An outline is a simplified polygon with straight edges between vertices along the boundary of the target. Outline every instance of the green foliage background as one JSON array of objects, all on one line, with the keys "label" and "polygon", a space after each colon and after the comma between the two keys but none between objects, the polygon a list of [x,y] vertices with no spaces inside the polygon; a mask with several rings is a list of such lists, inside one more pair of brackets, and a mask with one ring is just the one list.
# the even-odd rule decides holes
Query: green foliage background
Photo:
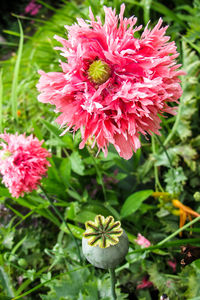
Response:
[{"label": "green foliage background", "polygon": [[[86,148],[79,151],[80,132],[73,137],[70,132],[61,137],[61,131],[55,123],[55,114],[51,106],[42,104],[37,101],[38,92],[35,87],[39,79],[38,70],[51,71],[59,71],[59,54],[52,48],[59,44],[52,38],[55,34],[66,37],[64,25],[75,23],[77,16],[88,20],[88,7],[92,8],[94,15],[99,15],[103,18],[103,5],[115,7],[118,13],[122,0],[109,1],[105,0],[63,1],[56,8],[42,1],[38,1],[53,16],[45,19],[40,14],[34,18],[34,22],[31,26],[29,17],[20,17],[19,32],[7,31],[8,34],[18,38],[18,48],[13,45],[11,58],[1,61],[0,90],[0,131],[32,133],[40,139],[45,141],[45,146],[52,152],[51,165],[47,177],[43,179],[43,185],[80,244],[85,221],[94,219],[95,214],[112,215],[117,219],[121,220],[123,228],[127,231],[130,242],[130,251],[123,265],[117,270],[118,288],[118,299],[158,299],[164,292],[173,300],[200,299],[200,259],[182,269],[181,264],[180,246],[189,244],[200,246],[200,225],[196,222],[192,229],[185,229],[182,240],[177,233],[179,220],[171,201],[176,198],[200,214],[200,182],[199,178],[200,172],[199,156],[200,140],[199,102],[200,88],[199,80],[200,59],[200,0],[191,1],[175,0],[171,1],[131,0],[124,0],[126,7],[125,16],[135,15],[138,19],[138,24],[147,24],[151,18],[150,27],[155,25],[160,16],[169,27],[167,32],[176,43],[180,55],[178,59],[187,74],[182,80],[183,94],[181,98],[177,115],[173,117],[162,118],[162,128],[160,137],[153,136],[146,140],[141,137],[142,146],[129,162],[121,159],[111,145],[106,159],[101,152],[96,158],[97,149]],[[109,278],[105,272],[94,268],[85,262],[80,264],[75,246],[64,223],[57,217],[41,189],[14,200],[2,183],[0,189],[0,271],[0,299],[40,299],[49,300],[60,299],[80,300],[111,299]],[[146,250],[139,247],[135,242],[138,232],[147,237],[154,246]],[[140,290],[135,288],[145,276],[154,284],[151,288]],[[171,196],[155,198],[151,196],[153,191],[168,192]],[[177,266],[175,274],[168,264],[169,260],[176,260]],[[33,35],[29,35],[29,25],[36,31]]]}]

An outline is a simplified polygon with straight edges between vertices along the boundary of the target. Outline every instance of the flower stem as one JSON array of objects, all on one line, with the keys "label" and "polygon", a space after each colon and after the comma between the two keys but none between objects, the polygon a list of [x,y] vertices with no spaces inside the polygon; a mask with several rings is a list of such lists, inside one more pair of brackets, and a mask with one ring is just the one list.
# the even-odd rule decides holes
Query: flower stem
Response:
[{"label": "flower stem", "polygon": [[200,220],[200,216],[196,218],[191,221],[182,227],[177,230],[166,238],[158,243],[157,245],[161,245],[165,243],[169,240],[174,237],[182,231],[184,230],[193,224]]},{"label": "flower stem", "polygon": [[[160,183],[159,178],[158,169],[156,165],[155,164],[154,162],[154,168],[155,184],[155,190],[158,191],[158,187],[163,193],[164,191]],[[151,139],[152,141],[152,151],[154,155],[156,154],[155,139],[153,135]]]},{"label": "flower stem", "polygon": [[[164,142],[164,146],[166,146],[171,140],[175,134],[177,130],[179,123],[181,119],[182,112],[184,104],[184,101],[183,96],[181,96],[180,101],[180,103],[178,109],[178,113],[177,113],[175,122],[172,128],[172,129],[167,137]],[[187,82],[187,76],[181,76],[182,85],[183,93],[184,95],[185,85]],[[184,47],[184,39],[182,42],[182,51],[183,55],[182,60],[183,64],[182,64],[184,67],[185,63],[185,57],[184,52],[185,54]]]},{"label": "flower stem", "polygon": [[156,137],[160,144],[163,149],[164,153],[165,153],[167,158],[169,162],[170,167],[172,171],[173,180],[175,181],[175,175],[173,171],[173,168],[172,161],[165,146],[162,142],[160,138],[158,137],[160,136],[156,136]]},{"label": "flower stem", "polygon": [[104,197],[105,202],[107,202],[107,198],[106,191],[104,183],[102,173],[101,175],[101,171],[100,171],[95,159],[90,150],[88,146],[87,148],[88,152],[93,161],[93,162],[95,169],[100,181],[100,185],[101,184]]},{"label": "flower stem", "polygon": [[115,269],[111,268],[109,270],[111,282],[111,291],[113,300],[117,300],[117,298],[115,290],[116,277],[115,276]]},{"label": "flower stem", "polygon": [[82,264],[82,259],[80,251],[79,246],[76,239],[73,234],[69,226],[57,208],[53,203],[53,202],[45,190],[41,185],[39,185],[44,194],[50,203],[53,209],[57,215],[64,224],[68,230],[74,242],[77,249],[77,253],[79,258],[80,263]]},{"label": "flower stem", "polygon": [[160,138],[158,137],[160,136],[156,136],[156,137],[160,144],[163,149],[164,153],[165,153],[167,158],[169,162],[170,167],[173,168],[172,162],[170,157],[169,156],[169,155],[165,146],[162,142]]}]

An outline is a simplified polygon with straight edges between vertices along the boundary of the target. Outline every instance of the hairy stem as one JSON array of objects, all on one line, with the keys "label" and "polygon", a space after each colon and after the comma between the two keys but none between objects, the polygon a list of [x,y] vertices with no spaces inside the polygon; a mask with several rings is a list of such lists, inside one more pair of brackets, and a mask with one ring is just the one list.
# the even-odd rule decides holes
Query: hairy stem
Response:
[{"label": "hairy stem", "polygon": [[113,300],[117,300],[117,298],[115,290],[116,279],[115,274],[115,269],[112,268],[110,269],[109,270],[111,282],[111,288],[112,298]]}]

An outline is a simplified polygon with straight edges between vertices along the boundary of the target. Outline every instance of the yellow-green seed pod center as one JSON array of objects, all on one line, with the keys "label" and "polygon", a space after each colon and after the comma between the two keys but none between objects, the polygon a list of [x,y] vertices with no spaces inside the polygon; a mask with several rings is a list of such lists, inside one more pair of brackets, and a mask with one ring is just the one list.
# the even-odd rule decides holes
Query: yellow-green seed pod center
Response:
[{"label": "yellow-green seed pod center", "polygon": [[13,154],[9,151],[7,150],[5,151],[4,152],[1,158],[3,160],[5,160]]},{"label": "yellow-green seed pod center", "polygon": [[90,66],[88,70],[88,77],[93,83],[98,84],[102,84],[108,80],[111,74],[111,70],[108,64],[100,60],[95,60]]}]

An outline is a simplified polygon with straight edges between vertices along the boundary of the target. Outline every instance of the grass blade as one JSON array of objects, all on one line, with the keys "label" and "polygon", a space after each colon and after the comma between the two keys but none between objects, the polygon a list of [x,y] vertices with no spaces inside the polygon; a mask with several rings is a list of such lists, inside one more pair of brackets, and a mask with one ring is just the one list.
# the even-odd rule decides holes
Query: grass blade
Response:
[{"label": "grass blade", "polygon": [[51,11],[57,12],[58,9],[56,9],[52,6],[48,4],[41,0],[37,0],[36,2],[42,5],[48,9],[53,10]]},{"label": "grass blade", "polygon": [[20,37],[18,50],[16,64],[15,63],[14,74],[12,83],[11,94],[11,99],[10,99],[12,110],[12,114],[13,118],[17,121],[18,118],[17,113],[17,89],[19,73],[20,65],[22,54],[24,37],[23,32],[22,26],[20,21],[18,20],[20,32]]}]

